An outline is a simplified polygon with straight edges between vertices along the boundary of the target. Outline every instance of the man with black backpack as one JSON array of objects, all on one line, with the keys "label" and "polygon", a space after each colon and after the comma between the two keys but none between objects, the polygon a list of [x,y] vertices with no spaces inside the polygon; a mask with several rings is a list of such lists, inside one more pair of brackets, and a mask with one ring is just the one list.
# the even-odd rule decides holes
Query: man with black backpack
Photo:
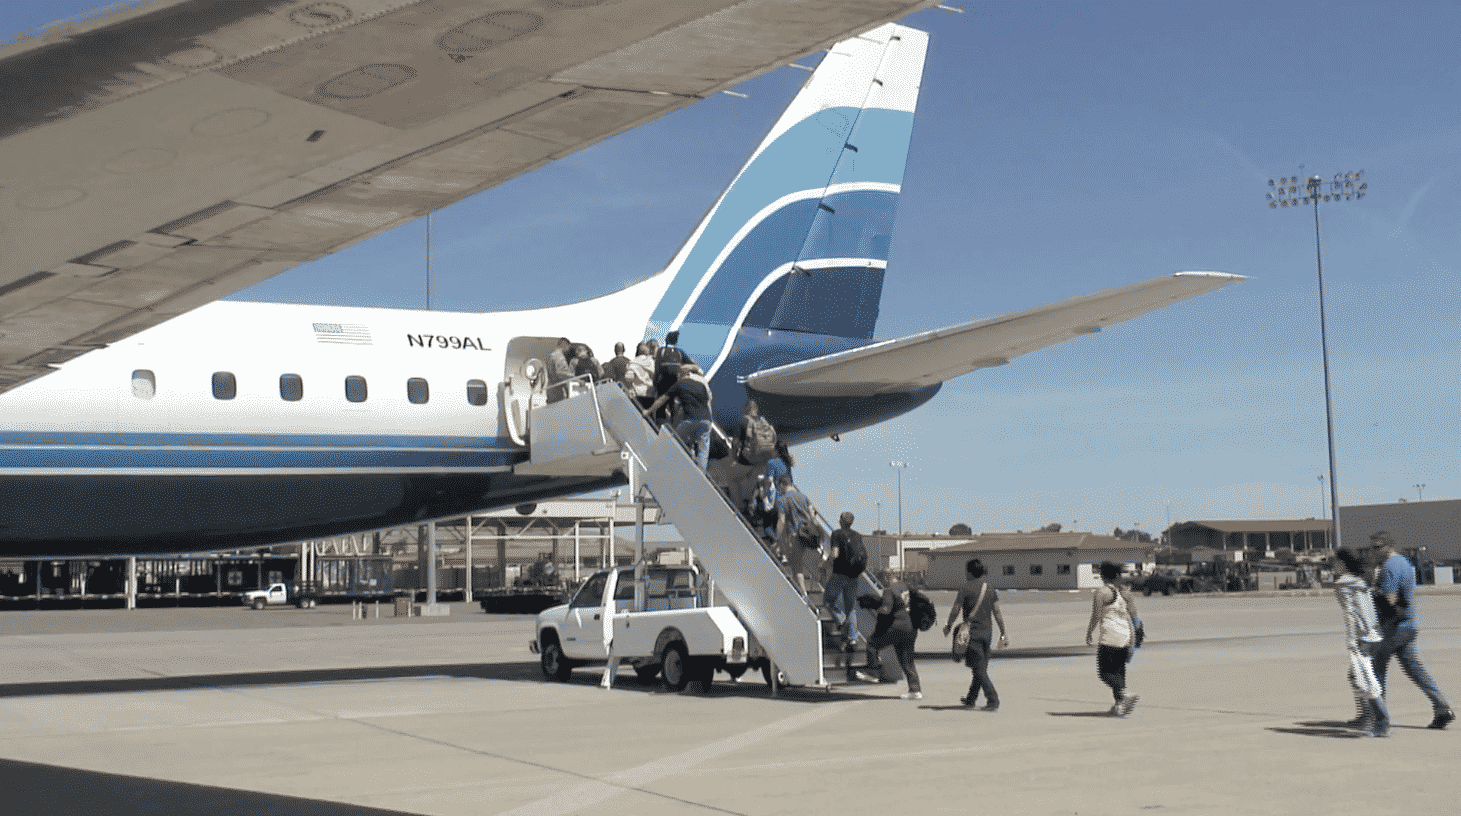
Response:
[{"label": "man with black backpack", "polygon": [[867,553],[861,534],[852,529],[854,515],[850,512],[842,512],[839,517],[839,529],[832,532],[829,539],[832,559],[831,574],[825,586],[825,603],[834,620],[844,629],[844,649],[849,652],[853,651],[859,636],[856,611],[856,600],[858,580],[866,568]]}]

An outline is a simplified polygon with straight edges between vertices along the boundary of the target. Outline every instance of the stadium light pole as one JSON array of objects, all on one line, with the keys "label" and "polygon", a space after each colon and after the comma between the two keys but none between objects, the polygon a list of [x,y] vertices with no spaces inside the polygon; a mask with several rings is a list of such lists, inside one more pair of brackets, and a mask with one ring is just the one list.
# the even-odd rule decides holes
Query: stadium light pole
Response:
[{"label": "stadium light pole", "polygon": [[1322,248],[1319,203],[1323,202],[1362,199],[1367,191],[1367,185],[1364,181],[1364,170],[1353,172],[1336,173],[1325,191],[1326,182],[1319,176],[1312,176],[1301,184],[1298,176],[1268,179],[1267,203],[1271,209],[1312,203],[1314,215],[1319,309],[1328,455],[1330,503],[1334,535],[1330,543],[1331,550],[1342,546],[1342,535],[1337,496],[1336,459],[1332,415],[1332,396],[1322,270]]},{"label": "stadium light pole", "polygon": [[901,485],[903,472],[909,466],[907,462],[899,461],[890,461],[889,465],[897,470],[898,478],[898,526],[897,549],[900,573],[904,567],[903,523],[902,514],[902,489]]},{"label": "stadium light pole", "polygon": [[1425,487],[1425,484],[1417,484],[1413,485],[1417,490],[1418,492],[1418,501],[1423,502],[1423,491]]}]

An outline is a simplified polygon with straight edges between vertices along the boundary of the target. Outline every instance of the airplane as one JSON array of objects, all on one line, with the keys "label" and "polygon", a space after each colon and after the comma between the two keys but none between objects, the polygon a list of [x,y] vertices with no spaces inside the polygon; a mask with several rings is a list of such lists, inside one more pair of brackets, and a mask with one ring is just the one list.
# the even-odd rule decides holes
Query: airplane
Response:
[{"label": "airplane", "polygon": [[1220,272],[1181,272],[1032,309],[888,340],[873,339],[928,40],[923,31],[890,23],[836,44],[663,271],[623,290],[589,301],[521,312],[471,313],[216,301],[63,364],[60,370],[0,393],[0,555],[196,552],[287,542],[416,523],[624,484],[623,472],[550,473],[530,466],[532,407],[543,403],[541,367],[561,336],[599,351],[678,331],[681,346],[707,372],[719,426],[730,427],[752,397],[789,444],[843,434],[904,414],[933,398],[944,382],[1244,279]]}]

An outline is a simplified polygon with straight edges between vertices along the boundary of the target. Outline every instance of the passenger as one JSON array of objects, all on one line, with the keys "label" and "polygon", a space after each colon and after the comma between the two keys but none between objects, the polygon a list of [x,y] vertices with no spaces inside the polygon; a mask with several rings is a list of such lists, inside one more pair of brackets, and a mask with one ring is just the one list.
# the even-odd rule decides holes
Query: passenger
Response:
[{"label": "passenger", "polygon": [[[667,334],[665,345],[655,350],[655,374],[654,385],[656,394],[663,395],[672,387],[678,377],[681,365],[695,362],[677,347],[679,331],[672,331]],[[665,421],[671,413],[667,406],[661,410],[660,421]]]},{"label": "passenger", "polygon": [[747,513],[754,529],[758,530],[763,541],[769,547],[774,546],[776,538],[778,490],[767,474],[763,473],[757,476],[757,484],[750,498]]},{"label": "passenger", "polygon": [[[792,460],[790,451],[784,442],[778,439],[775,448],[778,454],[767,462],[764,471],[778,491],[782,476],[790,477]],[[775,497],[778,502],[780,497],[779,491]]]},{"label": "passenger", "polygon": [[1363,578],[1364,568],[1360,558],[1346,547],[1335,552],[1337,577],[1333,587],[1345,621],[1346,642],[1350,663],[1348,678],[1359,715],[1352,723],[1374,738],[1389,735],[1389,720],[1382,689],[1373,669],[1372,653],[1383,638],[1370,589]]},{"label": "passenger", "polygon": [[656,395],[653,389],[653,377],[654,365],[649,343],[638,343],[635,358],[629,361],[626,371],[624,381],[642,410],[647,409],[654,401]]},{"label": "passenger", "polygon": [[920,680],[914,661],[917,631],[910,616],[910,590],[901,580],[885,587],[881,599],[871,595],[861,595],[858,599],[859,606],[876,609],[878,615],[874,631],[869,641],[870,654],[875,650],[879,651],[890,646],[894,649],[897,660],[907,682],[907,690],[900,699],[917,700],[922,699]]},{"label": "passenger", "polygon": [[747,400],[737,433],[738,461],[744,465],[762,467],[777,455],[776,444],[778,440],[776,432],[771,423],[761,416],[758,403],[754,400]]},{"label": "passenger", "polygon": [[1430,700],[1433,710],[1433,720],[1427,727],[1431,729],[1444,729],[1456,717],[1442,693],[1421,662],[1415,642],[1418,634],[1415,571],[1409,560],[1397,553],[1394,539],[1388,532],[1378,531],[1369,538],[1379,565],[1376,583],[1376,605],[1381,608],[1380,615],[1383,639],[1373,653],[1374,672],[1383,692],[1385,688],[1388,665],[1391,657],[1396,657],[1404,673]]},{"label": "passenger", "polygon": [[803,594],[807,593],[806,574],[819,575],[821,562],[821,528],[815,523],[815,509],[806,495],[797,488],[788,474],[783,476],[778,486],[780,495],[777,505],[778,517],[776,535],[784,558],[793,571],[795,582]]},{"label": "passenger", "polygon": [[1130,595],[1119,584],[1121,569],[1120,565],[1104,560],[1098,568],[1104,584],[1093,592],[1093,605],[1086,638],[1087,645],[1092,645],[1094,634],[1098,643],[1098,675],[1111,689],[1115,702],[1108,713],[1113,716],[1126,717],[1138,702],[1139,697],[1126,691],[1126,669],[1135,641],[1135,625],[1133,618],[1137,613]]},{"label": "passenger", "polygon": [[678,435],[693,452],[697,464],[703,472],[707,469],[709,461],[712,407],[709,385],[703,378],[697,365],[690,363],[681,367],[679,378],[652,403],[646,414],[652,416],[670,399],[678,399],[685,410],[685,418],[675,430]]},{"label": "passenger", "polygon": [[562,385],[573,377],[573,369],[569,362],[572,343],[566,338],[559,337],[555,350],[549,354],[547,369],[548,382],[547,395],[547,402],[552,403],[564,399],[567,395],[567,385]]},{"label": "passenger", "polygon": [[[867,563],[867,552],[861,534],[851,528],[855,518],[852,512],[846,511],[839,515],[839,529],[832,532],[829,539],[830,554],[832,559],[830,575],[824,589],[824,601],[833,618],[843,630],[844,651],[850,652],[854,651],[859,635],[856,608],[857,585]],[[850,665],[848,671],[850,680],[854,674]]]},{"label": "passenger", "polygon": [[590,347],[585,344],[579,343],[573,345],[574,356],[573,361],[574,378],[579,378],[589,386],[604,379],[603,370]]},{"label": "passenger", "polygon": [[611,381],[627,387],[627,373],[630,362],[629,358],[625,355],[625,344],[617,341],[614,346],[615,356],[609,361],[602,364],[602,372],[604,381]]},{"label": "passenger", "polygon": [[998,624],[1000,632],[998,648],[1006,648],[1008,644],[1006,629],[998,603],[997,591],[984,579],[985,569],[980,559],[974,558],[966,563],[967,584],[958,592],[943,633],[949,634],[956,621],[968,627],[968,642],[964,657],[965,663],[971,670],[971,684],[967,695],[959,701],[968,707],[974,707],[981,689],[985,696],[985,711],[994,712],[1000,708],[999,695],[987,673],[993,629],[991,619]]}]

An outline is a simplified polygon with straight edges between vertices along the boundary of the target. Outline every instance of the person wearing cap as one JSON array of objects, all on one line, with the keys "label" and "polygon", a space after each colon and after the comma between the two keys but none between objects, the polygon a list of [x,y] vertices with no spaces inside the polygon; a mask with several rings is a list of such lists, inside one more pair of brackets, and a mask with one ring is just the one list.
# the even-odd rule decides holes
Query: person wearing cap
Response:
[{"label": "person wearing cap", "polygon": [[1428,728],[1442,730],[1455,719],[1455,715],[1442,693],[1421,662],[1416,645],[1418,621],[1415,587],[1416,575],[1411,562],[1397,552],[1395,539],[1386,531],[1379,531],[1369,536],[1378,568],[1375,586],[1375,601],[1380,613],[1383,640],[1373,649],[1373,671],[1384,692],[1387,669],[1392,656],[1396,657],[1404,673],[1429,699],[1435,714]]}]

